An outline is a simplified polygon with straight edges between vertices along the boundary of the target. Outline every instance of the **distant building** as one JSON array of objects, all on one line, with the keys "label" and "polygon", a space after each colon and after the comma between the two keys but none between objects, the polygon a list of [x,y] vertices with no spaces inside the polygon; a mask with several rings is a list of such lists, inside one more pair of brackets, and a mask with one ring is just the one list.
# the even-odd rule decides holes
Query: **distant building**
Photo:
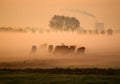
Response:
[{"label": "distant building", "polygon": [[104,23],[100,22],[96,22],[95,24],[95,28],[98,30],[104,30]]}]

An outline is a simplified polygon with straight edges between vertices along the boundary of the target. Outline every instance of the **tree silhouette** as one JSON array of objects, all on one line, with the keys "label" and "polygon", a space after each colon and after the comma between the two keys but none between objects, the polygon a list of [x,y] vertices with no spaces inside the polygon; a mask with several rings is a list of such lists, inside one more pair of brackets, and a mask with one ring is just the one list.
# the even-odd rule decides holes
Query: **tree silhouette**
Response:
[{"label": "tree silhouette", "polygon": [[62,16],[58,15],[54,15],[49,22],[49,27],[54,30],[61,30],[65,31],[72,30],[72,31],[76,30],[80,27],[80,23],[79,20],[74,17],[65,16],[61,15]]}]

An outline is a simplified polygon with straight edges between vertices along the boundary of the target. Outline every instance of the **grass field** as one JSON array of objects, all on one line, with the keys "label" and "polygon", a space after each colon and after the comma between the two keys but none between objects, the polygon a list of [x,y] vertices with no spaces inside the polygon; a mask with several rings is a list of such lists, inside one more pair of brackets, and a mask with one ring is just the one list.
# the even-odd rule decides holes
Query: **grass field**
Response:
[{"label": "grass field", "polygon": [[4,70],[0,71],[0,84],[120,84],[120,74],[114,75],[99,75],[101,74],[97,75],[98,74],[94,75],[96,74],[80,74],[74,73],[76,74],[66,73],[49,73],[48,71],[41,73],[42,72],[26,71],[11,71]]}]

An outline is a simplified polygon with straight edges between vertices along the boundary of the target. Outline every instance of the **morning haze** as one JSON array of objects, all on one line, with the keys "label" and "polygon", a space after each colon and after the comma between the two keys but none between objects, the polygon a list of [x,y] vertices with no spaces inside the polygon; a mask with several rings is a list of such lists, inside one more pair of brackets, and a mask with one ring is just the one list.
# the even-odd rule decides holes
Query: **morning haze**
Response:
[{"label": "morning haze", "polygon": [[[120,23],[119,25],[120,19],[120,14],[119,10],[120,6],[120,1],[118,0],[103,0],[105,1],[97,0],[61,0],[50,0],[52,1],[44,0],[0,0],[0,56],[0,64],[1,62],[0,68],[6,68],[4,67],[15,68],[44,68],[59,67],[80,68],[84,67],[111,68],[120,68],[120,54],[119,49],[120,51],[120,44],[119,46],[120,40]],[[55,55],[54,52],[56,48],[56,46],[66,46],[69,51],[71,45],[72,46],[76,46],[74,54],[60,55]],[[49,48],[49,45],[53,45],[54,48],[51,53],[48,52]],[[78,51],[84,53],[81,55],[75,55]],[[11,66],[3,66],[6,62],[11,64]],[[36,49],[32,53],[32,46],[35,46]],[[85,47],[85,52],[77,49],[81,49],[81,48]],[[14,65],[14,63],[18,63],[19,66]],[[25,65],[23,64],[26,63]],[[31,65],[29,64],[32,63]]]}]

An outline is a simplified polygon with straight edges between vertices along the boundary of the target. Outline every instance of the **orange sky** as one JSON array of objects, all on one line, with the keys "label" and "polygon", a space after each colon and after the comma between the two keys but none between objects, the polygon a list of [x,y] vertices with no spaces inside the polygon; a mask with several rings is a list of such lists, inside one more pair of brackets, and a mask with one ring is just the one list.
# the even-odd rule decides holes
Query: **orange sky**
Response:
[{"label": "orange sky", "polygon": [[[108,28],[120,28],[120,23],[119,25],[120,19],[120,10],[119,12],[120,4],[120,0],[0,0],[0,26],[4,26],[19,27],[24,27],[28,26],[37,27],[48,28],[48,23],[51,17],[55,14],[65,15],[68,16],[74,16],[80,20],[81,24],[82,27],[87,28],[92,28],[96,20],[105,23],[105,27]],[[70,11],[68,10],[74,10],[85,11],[90,14],[92,14],[96,16],[95,18],[89,16],[81,13],[80,12],[76,12]]]}]

